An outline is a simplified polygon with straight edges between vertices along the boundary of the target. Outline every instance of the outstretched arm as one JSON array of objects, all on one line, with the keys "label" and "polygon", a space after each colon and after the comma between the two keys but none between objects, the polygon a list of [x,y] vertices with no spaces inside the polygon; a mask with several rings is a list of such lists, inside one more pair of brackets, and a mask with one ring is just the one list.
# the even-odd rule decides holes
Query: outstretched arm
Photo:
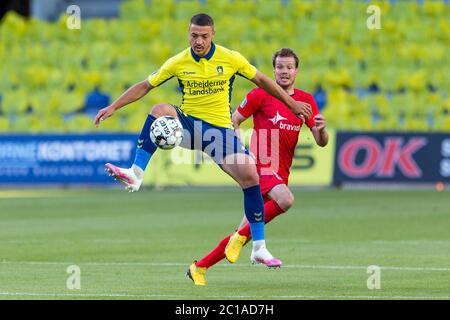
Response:
[{"label": "outstretched arm", "polygon": [[255,83],[259,87],[265,90],[265,91],[281,101],[297,116],[303,120],[304,122],[310,118],[312,114],[311,106],[305,102],[296,101],[288,94],[273,80],[258,70],[257,71],[255,77],[251,81]]},{"label": "outstretched arm", "polygon": [[97,114],[95,118],[94,123],[97,128],[100,122],[110,117],[117,110],[141,98],[147,94],[153,88],[147,80],[144,80],[134,85],[128,89],[115,101],[110,105],[100,110]]}]

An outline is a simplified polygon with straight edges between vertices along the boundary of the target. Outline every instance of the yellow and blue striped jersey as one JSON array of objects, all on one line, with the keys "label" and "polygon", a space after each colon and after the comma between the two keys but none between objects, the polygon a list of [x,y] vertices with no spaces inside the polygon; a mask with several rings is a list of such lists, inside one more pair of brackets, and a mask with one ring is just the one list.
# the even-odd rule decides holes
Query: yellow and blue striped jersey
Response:
[{"label": "yellow and blue striped jersey", "polygon": [[151,74],[148,78],[149,83],[155,88],[173,77],[177,77],[182,97],[181,110],[186,114],[193,116],[220,127],[232,128],[230,104],[233,84],[236,74],[252,80],[256,74],[256,68],[247,61],[240,53],[212,43],[209,53],[204,57],[197,56],[190,47],[169,59],[156,71]]}]

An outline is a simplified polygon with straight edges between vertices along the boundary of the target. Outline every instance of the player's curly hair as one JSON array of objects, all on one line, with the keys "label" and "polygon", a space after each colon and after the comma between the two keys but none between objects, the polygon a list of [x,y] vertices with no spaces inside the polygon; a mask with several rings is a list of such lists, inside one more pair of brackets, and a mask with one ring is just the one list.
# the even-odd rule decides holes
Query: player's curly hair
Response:
[{"label": "player's curly hair", "polygon": [[274,53],[272,58],[273,66],[274,68],[275,66],[277,56],[278,57],[293,57],[295,60],[296,68],[298,68],[299,63],[299,59],[295,52],[292,49],[288,48],[282,48]]}]

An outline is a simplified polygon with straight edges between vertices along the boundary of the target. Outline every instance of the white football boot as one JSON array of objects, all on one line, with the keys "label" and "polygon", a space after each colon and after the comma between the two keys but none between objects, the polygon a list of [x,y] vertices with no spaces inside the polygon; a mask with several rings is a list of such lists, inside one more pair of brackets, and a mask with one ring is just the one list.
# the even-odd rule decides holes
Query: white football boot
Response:
[{"label": "white football boot", "polygon": [[252,251],[250,259],[253,265],[254,264],[260,263],[265,265],[270,268],[272,268],[281,267],[282,263],[282,261],[273,257],[270,253],[265,246],[262,246],[257,249]]},{"label": "white football boot", "polygon": [[105,166],[105,171],[116,180],[120,181],[125,185],[125,189],[130,192],[134,192],[138,191],[142,183],[143,179],[143,170],[134,165],[130,168],[122,168],[112,165],[114,164],[106,163]]}]

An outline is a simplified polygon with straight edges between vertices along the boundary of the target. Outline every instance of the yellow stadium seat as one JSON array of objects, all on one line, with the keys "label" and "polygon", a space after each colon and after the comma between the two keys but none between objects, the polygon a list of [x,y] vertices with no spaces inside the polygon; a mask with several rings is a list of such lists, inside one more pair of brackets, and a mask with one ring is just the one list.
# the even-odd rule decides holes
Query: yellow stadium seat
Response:
[{"label": "yellow stadium seat", "polygon": [[49,104],[50,97],[49,92],[43,91],[39,91],[35,92],[29,97],[30,101],[30,105],[32,108],[32,112],[43,116],[53,112],[50,108],[50,102]]},{"label": "yellow stadium seat", "polygon": [[78,90],[75,90],[71,92],[61,92],[60,94],[60,98],[61,98],[56,105],[58,112],[63,113],[68,113],[75,112],[82,109],[83,105],[84,105],[85,95],[82,91]]},{"label": "yellow stadium seat", "polygon": [[5,114],[18,114],[22,113],[26,111],[29,104],[29,99],[25,90],[10,90],[3,93],[2,104],[2,109]]},{"label": "yellow stadium seat", "polygon": [[[102,123],[96,130],[99,132],[110,132],[121,131],[125,131],[125,119],[119,114],[115,114],[115,115],[102,122]],[[142,125],[141,123],[141,127],[142,129]]]},{"label": "yellow stadium seat", "polygon": [[35,126],[34,125],[34,130],[37,132],[66,132],[67,130],[66,131],[64,120],[62,115],[57,113],[52,113],[45,115],[45,117],[40,117]]},{"label": "yellow stadium seat", "polygon": [[423,5],[423,9],[424,13],[431,16],[436,17],[442,16],[443,13],[446,5],[443,1],[425,1]]},{"label": "yellow stadium seat", "polygon": [[449,130],[450,132],[450,116],[446,116],[446,118],[444,120],[443,129],[448,132]]},{"label": "yellow stadium seat", "polygon": [[[48,121],[61,130],[88,130],[86,119],[81,115],[72,122],[62,123],[58,117],[37,123],[35,116],[64,115],[75,112],[82,107],[86,95],[97,85],[115,100],[129,86],[144,79],[172,55],[188,47],[187,28],[190,17],[196,12],[209,12],[215,19],[217,43],[240,52],[265,73],[272,75],[271,55],[280,47],[292,47],[300,57],[300,70],[296,85],[311,92],[319,82],[328,94],[327,116],[338,129],[390,130],[396,123],[399,113],[407,116],[405,126],[398,126],[398,130],[425,130],[422,124],[432,114],[436,127],[445,130],[445,112],[450,108],[441,96],[448,95],[450,86],[448,44],[450,40],[450,6],[442,1],[425,1],[423,5],[413,1],[371,1],[382,9],[382,30],[368,30],[364,26],[367,3],[348,0],[338,1],[319,0],[315,1],[225,0],[221,1],[175,0],[148,1],[144,0],[121,1],[119,19],[82,19],[82,30],[68,32],[66,25],[67,16],[62,15],[57,22],[48,22],[31,18],[27,20],[13,12],[8,12],[0,25],[0,60],[8,62],[0,64],[0,91],[4,116],[18,115],[19,121],[8,126],[9,130],[28,130],[44,130]],[[153,104],[164,102],[179,104],[181,100],[176,81],[171,81],[151,93],[140,102],[120,111],[120,120],[112,120],[107,130],[128,130],[139,131],[143,121],[138,115],[145,115]],[[231,107],[236,107],[253,85],[247,81],[236,79]],[[381,91],[362,100],[352,93],[369,87],[375,81]],[[382,120],[372,125],[371,112],[377,112]],[[29,105],[37,115],[26,115]],[[436,89],[436,93],[429,93],[429,83]],[[234,15],[222,15],[231,11]],[[351,89],[344,92],[343,87]]]},{"label": "yellow stadium seat", "polygon": [[0,117],[0,132],[8,132],[10,129],[10,121],[7,117],[1,116]]},{"label": "yellow stadium seat", "polygon": [[404,92],[406,93],[398,93],[393,95],[391,102],[391,108],[393,112],[407,112],[410,110],[414,103],[414,96],[413,94],[409,92]]},{"label": "yellow stadium seat", "polygon": [[97,130],[93,123],[93,119],[88,116],[87,115],[82,113],[78,113],[67,118],[65,122],[65,126],[69,132],[96,132]]},{"label": "yellow stadium seat", "polygon": [[175,7],[174,16],[176,20],[181,21],[186,21],[186,26],[187,28],[187,23],[194,14],[201,12],[203,12],[201,3],[199,1],[181,0],[183,1],[179,1]]},{"label": "yellow stadium seat", "polygon": [[371,119],[370,114],[363,113],[358,115],[351,121],[352,126],[351,129],[356,130],[360,129],[367,130],[371,130],[373,126],[372,123]]},{"label": "yellow stadium seat", "polygon": [[35,116],[28,114],[24,114],[22,115],[18,115],[13,122],[12,120],[10,124],[11,131],[15,132],[26,133],[32,133],[37,131],[35,129],[38,125],[38,118]]}]

